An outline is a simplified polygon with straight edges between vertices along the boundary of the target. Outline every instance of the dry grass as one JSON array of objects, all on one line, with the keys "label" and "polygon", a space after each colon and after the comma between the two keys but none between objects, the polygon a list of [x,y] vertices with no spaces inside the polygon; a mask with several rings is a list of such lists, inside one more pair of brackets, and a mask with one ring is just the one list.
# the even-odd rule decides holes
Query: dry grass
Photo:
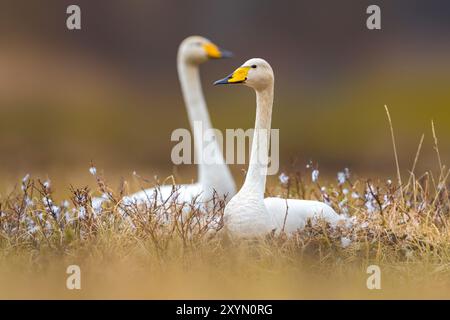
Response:
[{"label": "dry grass", "polygon": [[[293,198],[316,199],[327,202],[340,212],[354,218],[354,225],[336,228],[323,223],[308,226],[294,235],[271,234],[262,239],[232,239],[220,231],[224,203],[215,200],[209,213],[202,212],[194,202],[181,205],[172,202],[149,206],[124,205],[120,200],[125,192],[124,186],[115,191],[108,187],[101,175],[95,173],[99,192],[109,198],[98,215],[92,209],[91,192],[88,188],[71,188],[72,198],[68,201],[58,203],[53,198],[52,187],[47,182],[25,178],[13,192],[0,197],[0,298],[277,298],[450,298],[450,202],[448,190],[448,177],[450,172],[442,163],[433,124],[434,145],[438,161],[437,174],[429,171],[417,176],[415,170],[423,143],[423,135],[408,178],[402,180],[397,153],[395,153],[398,181],[375,181],[352,177],[348,170],[339,173],[337,183],[322,184],[320,179],[311,183],[311,170],[317,168],[311,164],[304,170],[291,172],[287,183],[273,183],[268,190],[269,194]],[[70,291],[65,288],[66,267],[71,264],[81,265],[82,274],[82,291]],[[372,264],[380,265],[382,272],[382,289],[373,291],[366,288],[366,267]],[[189,215],[182,214],[188,207]]]}]

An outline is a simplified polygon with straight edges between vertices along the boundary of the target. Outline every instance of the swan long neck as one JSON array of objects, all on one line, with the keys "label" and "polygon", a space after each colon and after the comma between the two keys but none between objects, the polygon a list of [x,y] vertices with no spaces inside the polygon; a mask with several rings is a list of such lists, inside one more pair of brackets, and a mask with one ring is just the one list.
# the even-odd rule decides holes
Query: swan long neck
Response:
[{"label": "swan long neck", "polygon": [[[183,56],[179,54],[177,64],[182,92],[186,107],[192,132],[193,132],[194,148],[195,158],[198,163],[198,176],[199,182],[205,186],[212,186],[220,190],[220,183],[234,186],[234,182],[228,167],[225,163],[221,149],[216,138],[212,141],[204,142],[205,131],[213,132],[211,122],[203,94],[200,78],[199,66],[186,61]],[[214,164],[205,164],[203,156],[207,147],[209,152],[213,154]]]},{"label": "swan long neck", "polygon": [[[193,130],[193,124],[197,121],[201,121],[205,130],[212,128],[211,123],[207,108],[203,94],[200,78],[199,65],[188,63],[182,57],[178,57],[178,70],[183,97],[186,105],[190,124]],[[194,140],[196,141],[200,138],[194,132]]]},{"label": "swan long neck", "polygon": [[260,90],[256,90],[256,115],[255,128],[252,143],[249,167],[244,184],[242,189],[263,198],[266,184],[266,178],[269,156],[270,135],[273,100],[273,93],[274,89],[273,82],[265,88]]}]

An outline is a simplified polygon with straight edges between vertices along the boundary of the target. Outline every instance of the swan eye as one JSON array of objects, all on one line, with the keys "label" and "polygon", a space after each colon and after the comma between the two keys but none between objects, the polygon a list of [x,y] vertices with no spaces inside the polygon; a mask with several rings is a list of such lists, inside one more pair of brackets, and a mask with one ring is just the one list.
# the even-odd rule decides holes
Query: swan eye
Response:
[{"label": "swan eye", "polygon": [[256,65],[252,65],[251,68],[257,68],[257,66]]}]

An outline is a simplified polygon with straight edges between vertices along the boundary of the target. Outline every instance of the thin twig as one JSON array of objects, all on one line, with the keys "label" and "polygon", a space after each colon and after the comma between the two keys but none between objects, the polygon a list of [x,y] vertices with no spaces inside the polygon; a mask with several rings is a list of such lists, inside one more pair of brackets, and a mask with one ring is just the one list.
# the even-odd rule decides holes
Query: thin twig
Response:
[{"label": "thin twig", "polygon": [[418,160],[422,147],[422,146],[424,139],[425,134],[422,134],[417,151],[415,157],[410,173],[410,174],[407,185],[409,185],[414,175],[415,170]]},{"label": "thin twig", "polygon": [[401,176],[399,163],[397,150],[396,147],[395,137],[393,127],[391,118],[387,105],[385,105],[385,108],[389,123],[391,134],[395,159],[396,166],[397,172],[397,177],[400,188],[401,196],[403,202],[404,202],[404,198],[402,186],[403,185],[402,182]]}]

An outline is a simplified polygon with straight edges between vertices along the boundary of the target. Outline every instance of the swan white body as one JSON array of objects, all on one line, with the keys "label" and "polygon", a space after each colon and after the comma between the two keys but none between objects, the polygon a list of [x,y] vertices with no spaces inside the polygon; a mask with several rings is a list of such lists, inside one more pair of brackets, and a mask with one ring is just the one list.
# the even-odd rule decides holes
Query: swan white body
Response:
[{"label": "swan white body", "polygon": [[272,69],[264,59],[250,59],[227,78],[217,81],[216,84],[223,84],[242,83],[255,89],[257,102],[255,128],[248,171],[243,186],[239,191],[228,203],[225,208],[224,217],[225,228],[234,235],[241,236],[258,236],[266,234],[272,230],[289,232],[294,232],[304,227],[308,219],[323,219],[333,224],[345,219],[339,215],[329,206],[322,202],[294,199],[268,198],[264,199],[267,169],[273,100],[274,82],[274,77]]},{"label": "swan white body", "polygon": [[[236,193],[235,183],[228,167],[225,162],[220,148],[216,139],[206,144],[201,142],[205,131],[211,131],[212,126],[202,90],[199,67],[203,63],[211,59],[226,58],[230,53],[219,49],[207,39],[197,36],[192,36],[187,38],[180,44],[177,57],[177,68],[183,96],[187,111],[191,128],[193,132],[195,159],[201,159],[206,147],[208,147],[208,154],[213,154],[213,159],[209,158],[208,165],[203,161],[199,161],[198,170],[198,183],[176,186],[176,197],[173,193],[173,185],[167,185],[161,186],[156,189],[152,188],[144,190],[123,198],[124,204],[151,202],[156,198],[157,202],[165,201],[172,196],[179,202],[191,202],[194,198],[201,202],[209,202],[214,196],[228,200]],[[102,201],[98,198],[93,200],[93,208],[101,206]],[[195,122],[200,122],[202,130],[194,130]]]}]

